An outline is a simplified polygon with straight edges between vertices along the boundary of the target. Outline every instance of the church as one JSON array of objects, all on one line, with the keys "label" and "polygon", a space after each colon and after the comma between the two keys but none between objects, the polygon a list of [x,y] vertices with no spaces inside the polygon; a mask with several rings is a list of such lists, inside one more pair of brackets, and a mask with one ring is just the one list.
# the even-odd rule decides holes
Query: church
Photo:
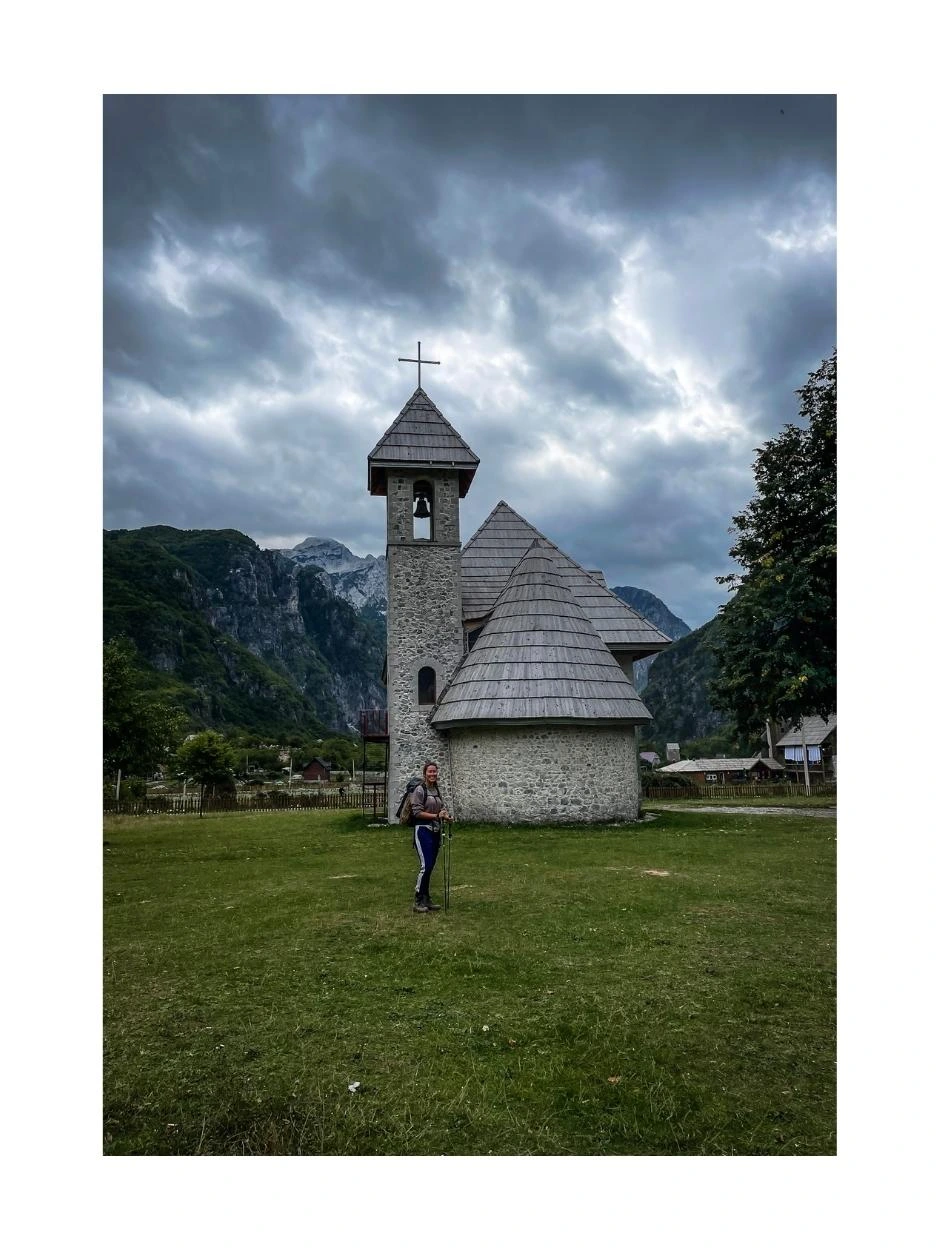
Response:
[{"label": "church", "polygon": [[463,547],[460,536],[460,503],[470,488],[480,460],[420,386],[368,457],[368,490],[386,498],[388,590],[386,683],[388,699],[388,797],[391,819],[406,782],[430,759],[440,766],[440,787],[456,821],[580,823],[637,820],[640,800],[637,728],[652,719],[635,688],[633,663],[667,648],[671,640],[608,590],[602,572],[584,569],[502,500]]}]

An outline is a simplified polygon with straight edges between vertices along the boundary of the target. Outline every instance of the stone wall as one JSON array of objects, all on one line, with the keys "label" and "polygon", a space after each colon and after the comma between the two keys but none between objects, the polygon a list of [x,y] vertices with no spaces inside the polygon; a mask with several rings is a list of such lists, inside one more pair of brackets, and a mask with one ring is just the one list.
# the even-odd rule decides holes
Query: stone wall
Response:
[{"label": "stone wall", "polygon": [[[447,739],[428,724],[434,706],[418,704],[418,672],[424,665],[435,669],[438,698],[463,656],[460,575],[459,496],[457,471],[422,468],[416,471],[390,470],[387,477],[388,569],[388,645],[389,777],[388,790],[391,819],[408,778],[417,773],[428,758],[439,762],[442,788],[452,792]],[[433,540],[413,538],[413,487],[416,480],[430,481],[434,489]]]},{"label": "stone wall", "polygon": [[537,727],[479,727],[457,728],[449,730],[454,791],[441,785],[446,799],[454,803],[454,816],[461,821],[575,823],[598,821],[630,821],[638,819],[640,794],[635,731],[631,726],[548,725]]}]

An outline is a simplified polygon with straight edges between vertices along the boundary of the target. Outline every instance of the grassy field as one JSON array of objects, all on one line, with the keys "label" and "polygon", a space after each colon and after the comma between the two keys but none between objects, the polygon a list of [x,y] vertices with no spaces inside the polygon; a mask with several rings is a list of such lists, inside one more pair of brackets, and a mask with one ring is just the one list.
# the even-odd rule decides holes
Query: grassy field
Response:
[{"label": "grassy field", "polygon": [[114,818],[105,826],[105,1154],[509,1155],[833,1154],[835,1150],[835,822],[800,816],[710,815],[692,810],[662,813],[646,824],[583,830],[456,827],[451,912],[414,917],[409,909],[416,867],[407,829],[366,829],[358,813],[306,812],[206,817]]},{"label": "grassy field", "polygon": [[815,809],[835,809],[837,805],[837,795],[797,795],[785,796],[775,795],[754,798],[750,797],[719,798],[699,797],[692,798],[674,797],[659,799],[654,793],[643,800],[644,811],[655,810],[659,805],[680,803],[686,804],[693,809],[697,806],[752,807],[808,808]]}]

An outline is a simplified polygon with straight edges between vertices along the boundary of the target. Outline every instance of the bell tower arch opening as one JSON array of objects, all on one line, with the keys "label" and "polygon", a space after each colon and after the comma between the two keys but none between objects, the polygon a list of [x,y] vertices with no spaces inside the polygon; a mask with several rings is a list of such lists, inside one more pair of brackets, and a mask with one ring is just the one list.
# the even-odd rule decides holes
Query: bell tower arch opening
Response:
[{"label": "bell tower arch opening", "polygon": [[413,489],[413,532],[412,536],[415,541],[434,541],[435,534],[434,497],[434,488],[432,483],[424,478],[415,482]]}]

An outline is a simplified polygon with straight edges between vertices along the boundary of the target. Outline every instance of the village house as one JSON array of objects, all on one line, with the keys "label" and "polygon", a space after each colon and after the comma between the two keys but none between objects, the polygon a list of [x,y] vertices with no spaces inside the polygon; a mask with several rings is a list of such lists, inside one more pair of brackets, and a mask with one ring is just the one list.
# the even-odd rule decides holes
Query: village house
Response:
[{"label": "village house", "polygon": [[794,726],[777,740],[775,754],[782,762],[790,776],[799,780],[803,780],[803,744],[806,744],[807,766],[811,780],[830,780],[836,776],[836,751],[837,747],[836,718],[834,714],[825,719],[818,716],[809,716],[804,719],[802,726]]},{"label": "village house", "polygon": [[582,567],[501,500],[463,548],[459,532],[459,506],[470,487],[480,460],[419,386],[367,459],[369,493],[386,498],[388,583],[387,662],[390,815],[407,780],[431,758],[440,765],[441,787],[457,819],[503,822],[634,820],[638,817],[640,793],[636,729],[652,719],[635,689],[633,663],[669,647],[670,639],[613,594],[600,574]]},{"label": "village house", "polygon": [[302,778],[306,781],[324,781],[329,782],[331,778],[331,762],[325,760],[320,757],[316,757],[311,761],[305,765],[301,771]]},{"label": "village house", "polygon": [[726,784],[773,780],[786,780],[786,774],[782,765],[771,758],[756,756],[745,758],[727,758],[684,760],[670,763],[657,770],[659,774],[682,774],[696,784]]}]

